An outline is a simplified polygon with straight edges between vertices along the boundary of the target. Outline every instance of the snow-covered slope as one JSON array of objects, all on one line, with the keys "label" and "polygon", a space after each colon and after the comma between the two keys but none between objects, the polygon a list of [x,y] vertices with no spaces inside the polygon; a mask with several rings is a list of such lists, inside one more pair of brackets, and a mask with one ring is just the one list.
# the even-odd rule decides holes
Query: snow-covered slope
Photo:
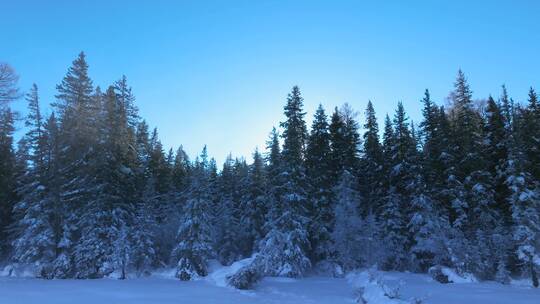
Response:
[{"label": "snow-covered slope", "polygon": [[422,303],[429,304],[510,304],[536,304],[540,303],[540,289],[537,289],[519,284],[509,285],[504,285],[494,282],[485,282],[479,283],[467,278],[462,278],[452,277],[459,283],[443,284],[437,283],[430,277],[426,275],[418,274],[394,272],[378,272],[379,278],[385,286],[385,289],[399,294],[399,300],[391,300],[381,301],[381,290],[368,283],[366,271],[355,274],[348,275],[349,282],[356,287],[367,286],[368,296],[372,298],[374,302],[367,302],[371,304],[385,304],[410,303],[415,303],[415,300],[422,300]]},{"label": "snow-covered slope", "polygon": [[[295,304],[315,303],[330,304],[355,303],[355,289],[365,284],[366,274],[353,274],[345,278],[332,278],[317,276],[300,279],[264,278],[253,291],[239,291],[226,286],[224,279],[230,272],[241,266],[242,262],[228,267],[212,266],[213,272],[206,278],[189,282],[184,282],[169,278],[165,275],[139,279],[119,280],[110,279],[90,280],[46,280],[23,278],[12,278],[0,277],[0,304],[70,304],[74,303],[81,304],[109,303],[114,304],[167,304],[171,303],[194,304],[200,303],[239,304],[249,303],[260,304],[272,303]],[[400,301],[386,301],[375,287],[371,291],[377,301],[373,300],[372,304],[409,303],[412,298],[422,299],[426,304],[496,304],[511,303],[536,304],[540,303],[540,289],[534,289],[527,286],[512,285],[508,286],[495,283],[476,283],[442,284],[433,281],[429,276],[406,273],[389,272],[381,273],[380,277],[389,288],[399,286]]]}]

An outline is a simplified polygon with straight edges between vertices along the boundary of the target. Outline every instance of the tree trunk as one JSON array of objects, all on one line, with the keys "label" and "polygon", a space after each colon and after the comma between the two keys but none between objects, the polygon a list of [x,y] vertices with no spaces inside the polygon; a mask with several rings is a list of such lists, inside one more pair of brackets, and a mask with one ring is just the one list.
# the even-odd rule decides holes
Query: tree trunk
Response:
[{"label": "tree trunk", "polygon": [[535,288],[538,288],[539,284],[539,283],[536,271],[535,270],[534,264],[531,257],[530,266],[530,270],[531,274],[532,284]]}]

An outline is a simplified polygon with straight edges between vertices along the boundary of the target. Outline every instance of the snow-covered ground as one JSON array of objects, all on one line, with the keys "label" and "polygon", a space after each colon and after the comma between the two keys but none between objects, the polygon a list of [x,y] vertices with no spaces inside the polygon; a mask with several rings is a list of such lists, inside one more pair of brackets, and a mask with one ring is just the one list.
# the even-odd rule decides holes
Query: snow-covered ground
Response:
[{"label": "snow-covered ground", "polygon": [[133,279],[123,281],[111,279],[89,280],[48,280],[13,278],[0,278],[0,304],[28,304],[32,303],[47,304],[94,304],[98,303],[119,304],[173,304],[218,303],[222,304],[265,303],[282,303],[286,304],[321,303],[329,304],[352,303],[352,290],[345,279],[331,279],[318,277],[300,280],[266,279],[260,284],[256,291],[239,291],[229,288],[219,287],[206,280],[201,280],[189,282],[181,282],[177,280],[161,278]]},{"label": "snow-covered ground", "polygon": [[516,304],[536,304],[540,303],[540,289],[530,287],[530,282],[515,282],[511,285],[504,285],[494,282],[470,282],[470,280],[464,279],[460,283],[442,284],[436,282],[427,275],[421,274],[390,272],[378,272],[381,276],[382,281],[386,288],[383,289],[392,293],[398,288],[399,300],[391,300],[381,295],[381,288],[367,282],[367,274],[363,272],[356,274],[350,274],[348,277],[350,283],[356,287],[365,287],[367,294],[367,298],[371,297],[370,304],[388,304],[417,303],[413,300],[419,300],[426,304]]},{"label": "snow-covered ground", "polygon": [[[353,274],[345,278],[332,278],[315,276],[297,280],[281,278],[266,278],[252,291],[239,291],[226,286],[224,281],[227,274],[242,266],[244,262],[240,262],[228,268],[214,266],[211,274],[207,277],[196,281],[184,282],[171,278],[166,272],[147,278],[123,280],[108,279],[92,280],[46,280],[26,278],[14,278],[0,277],[0,304],[27,304],[31,303],[48,304],[86,304],[105,303],[118,304],[127,303],[131,304],[206,303],[234,304],[253,303],[293,303],[297,304],[312,303],[332,304],[355,303],[355,287],[365,286],[366,273]],[[440,284],[433,281],[428,275],[390,272],[381,274],[381,279],[391,288],[401,285],[399,293],[405,302],[382,299],[373,300],[372,304],[393,303],[409,303],[412,298],[423,299],[423,303],[444,304],[486,304],[511,303],[536,304],[540,303],[540,290],[520,285],[507,286],[496,283],[476,283]],[[377,291],[372,289],[371,293],[373,297],[377,297]]]}]

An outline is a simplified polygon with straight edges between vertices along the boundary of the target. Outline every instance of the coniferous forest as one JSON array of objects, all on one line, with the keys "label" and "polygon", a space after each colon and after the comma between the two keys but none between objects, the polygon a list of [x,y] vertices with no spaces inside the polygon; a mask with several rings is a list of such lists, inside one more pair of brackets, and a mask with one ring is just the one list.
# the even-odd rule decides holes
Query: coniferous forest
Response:
[{"label": "coniferous forest", "polygon": [[[254,150],[251,160],[229,156],[223,164],[216,164],[204,146],[198,157],[191,160],[181,146],[166,152],[157,134],[139,114],[131,88],[125,76],[105,88],[93,85],[85,55],[81,52],[58,83],[50,116],[45,116],[37,84],[24,92],[18,88],[16,72],[7,64],[0,64],[0,260],[7,269],[32,268],[37,278],[49,279],[109,277],[113,272],[124,278],[148,275],[156,269],[174,267],[177,279],[190,280],[208,274],[208,260],[217,259],[223,266],[251,256],[253,261],[228,279],[237,288],[248,288],[263,276],[301,277],[320,270],[338,276],[353,269],[375,267],[380,269],[426,273],[435,266],[449,267],[461,274],[472,274],[481,280],[494,280],[507,284],[511,278],[526,278],[537,287],[540,266],[540,106],[536,92],[531,87],[527,100],[513,101],[504,86],[498,94],[475,100],[466,77],[460,69],[446,102],[432,100],[428,90],[418,93],[418,107],[422,108],[423,120],[418,124],[412,124],[401,102],[382,122],[376,120],[376,105],[369,102],[360,117],[349,104],[331,110],[319,105],[308,127],[300,89],[295,86],[283,101],[283,117],[270,132],[265,151]],[[10,102],[24,98],[28,107],[26,118],[10,109]],[[25,134],[15,141],[15,122],[23,119]]]}]

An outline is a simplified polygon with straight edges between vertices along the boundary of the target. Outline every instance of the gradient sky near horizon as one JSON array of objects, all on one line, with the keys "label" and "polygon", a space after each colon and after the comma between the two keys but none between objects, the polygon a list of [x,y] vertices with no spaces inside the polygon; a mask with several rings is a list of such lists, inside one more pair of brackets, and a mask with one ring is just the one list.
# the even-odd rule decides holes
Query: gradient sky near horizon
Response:
[{"label": "gradient sky near horizon", "polygon": [[[506,84],[510,94],[517,101],[524,102],[530,85],[540,90],[540,1],[260,1],[54,1],[0,0],[0,60],[13,66],[20,75],[20,88],[26,92],[34,81],[39,86],[43,105],[54,101],[55,88],[78,53],[83,50],[87,55],[94,84],[104,87],[125,74],[135,93],[141,116],[152,126],[156,126],[165,147],[176,147],[181,144],[192,157],[205,145],[220,164],[228,153],[249,158],[256,145],[263,150],[269,131],[283,119],[282,109],[287,95],[293,85],[299,85],[304,97],[309,122],[318,104],[322,103],[328,111],[346,101],[359,111],[361,121],[368,100],[372,100],[381,126],[384,115],[394,111],[397,101],[402,100],[411,119],[420,121],[420,100],[426,88],[430,89],[433,99],[440,104],[445,102],[458,69],[462,68],[470,82],[475,98],[500,95],[500,85]],[[25,104],[21,99],[13,107],[24,113]]]}]

